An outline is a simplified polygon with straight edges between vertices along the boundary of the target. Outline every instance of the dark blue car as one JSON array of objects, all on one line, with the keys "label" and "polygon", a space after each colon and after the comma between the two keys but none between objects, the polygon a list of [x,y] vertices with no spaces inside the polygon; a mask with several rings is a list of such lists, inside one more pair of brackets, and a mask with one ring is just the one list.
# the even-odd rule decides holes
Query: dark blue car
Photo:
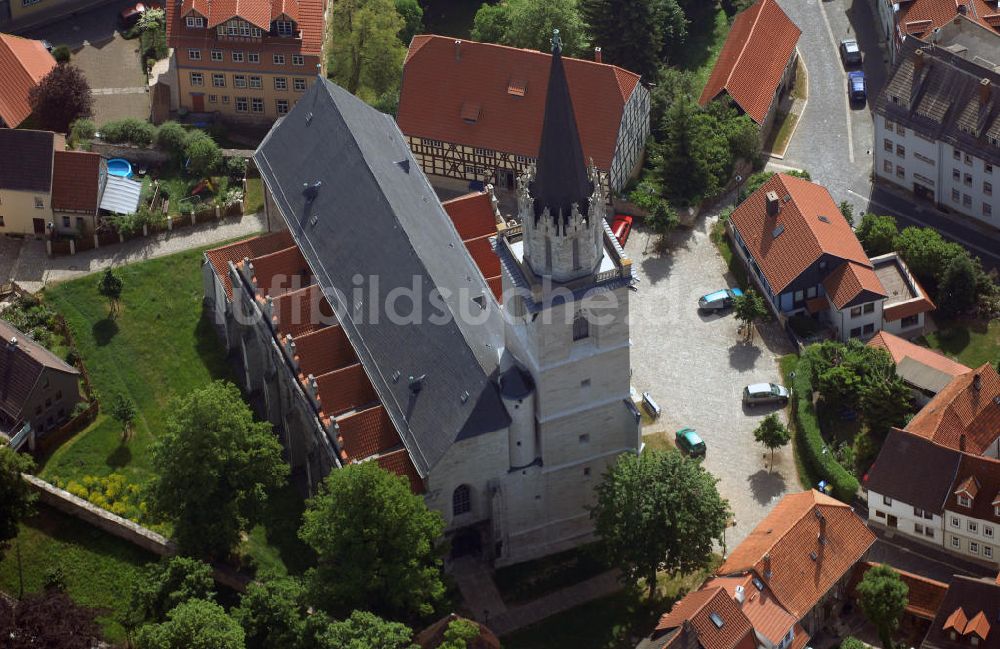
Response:
[{"label": "dark blue car", "polygon": [[852,71],[848,73],[848,91],[850,100],[853,102],[865,103],[866,99],[866,83],[863,71]]}]

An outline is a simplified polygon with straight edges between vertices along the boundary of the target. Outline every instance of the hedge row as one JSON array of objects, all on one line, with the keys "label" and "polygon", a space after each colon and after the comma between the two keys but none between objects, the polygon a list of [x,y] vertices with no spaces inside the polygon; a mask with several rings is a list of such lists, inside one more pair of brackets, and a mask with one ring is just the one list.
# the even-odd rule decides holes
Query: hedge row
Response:
[{"label": "hedge row", "polygon": [[800,455],[810,473],[831,483],[834,489],[833,496],[844,502],[851,502],[855,497],[860,485],[857,479],[839,464],[831,451],[826,448],[812,401],[813,390],[811,383],[812,368],[809,359],[804,356],[799,360],[793,381],[796,398],[795,408],[797,445]]}]

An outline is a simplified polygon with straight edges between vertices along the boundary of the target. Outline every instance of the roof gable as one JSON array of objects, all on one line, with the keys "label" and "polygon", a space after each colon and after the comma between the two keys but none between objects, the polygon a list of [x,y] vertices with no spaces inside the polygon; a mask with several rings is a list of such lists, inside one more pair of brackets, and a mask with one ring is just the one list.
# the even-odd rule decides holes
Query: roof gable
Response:
[{"label": "roof gable", "polygon": [[906,430],[945,446],[975,454],[980,454],[1000,437],[1000,377],[994,367],[987,363],[977,369],[957,376],[914,416],[906,426]]},{"label": "roof gable", "polygon": [[782,10],[776,0],[759,0],[736,17],[707,83],[698,102],[704,106],[724,91],[758,124],[763,123],[789,60],[793,54],[801,31]]},{"label": "roof gable", "polygon": [[[994,628],[1000,625],[1000,584],[992,579],[977,579],[970,577],[956,575],[952,579],[942,602],[922,644],[920,649],[956,649],[970,646],[969,635],[979,636],[978,649],[1000,649],[1000,633]],[[953,631],[956,635],[955,641],[949,636]]]},{"label": "roof gable", "polygon": [[[551,54],[535,51],[432,35],[418,35],[412,39],[406,58],[397,121],[406,136],[426,138],[536,158],[540,146],[546,90],[549,79]],[[599,169],[609,170],[614,156],[625,104],[638,86],[639,76],[615,66],[565,57],[563,61],[585,159],[592,159]],[[462,108],[467,103],[479,104],[480,112],[473,124],[462,119]]]},{"label": "roof gable", "polygon": [[103,160],[99,154],[83,151],[56,151],[54,155],[53,168],[52,197],[52,209],[84,212],[97,215],[101,190],[102,172],[106,173]]},{"label": "roof gable", "polygon": [[865,477],[865,487],[869,490],[940,516],[951,491],[951,486],[956,476],[960,460],[960,454],[952,450],[935,444],[921,437],[893,428],[887,437],[877,457]]},{"label": "roof gable", "polygon": [[837,267],[823,282],[828,297],[837,309],[841,309],[855,302],[867,302],[886,297],[886,293],[880,281],[871,267],[850,261]]},{"label": "roof gable", "polygon": [[56,62],[41,41],[0,33],[0,88],[4,88],[0,95],[0,119],[11,128],[19,126],[31,113],[28,97],[30,91],[56,66]]}]

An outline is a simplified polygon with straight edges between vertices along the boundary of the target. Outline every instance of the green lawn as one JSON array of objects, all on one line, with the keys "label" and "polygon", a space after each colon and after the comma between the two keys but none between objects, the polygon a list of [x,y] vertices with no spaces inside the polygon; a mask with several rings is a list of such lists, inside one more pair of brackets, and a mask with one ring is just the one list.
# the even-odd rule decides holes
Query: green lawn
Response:
[{"label": "green lawn", "polygon": [[254,214],[263,210],[264,200],[263,183],[261,178],[247,178],[247,189],[245,198],[244,209],[244,214]]},{"label": "green lawn", "polygon": [[693,11],[698,12],[690,17],[687,37],[682,51],[670,63],[682,69],[694,72],[696,80],[695,89],[701,89],[708,80],[729,31],[730,25],[728,15],[715,3],[705,3]]},{"label": "green lawn", "polygon": [[938,323],[939,330],[918,339],[917,342],[937,350],[969,367],[976,368],[983,364],[1000,362],[1000,320],[987,321],[977,320],[973,321],[945,322]]},{"label": "green lawn", "polygon": [[[796,471],[800,487],[805,488],[818,482],[817,478],[810,473],[800,454],[796,440],[796,429],[797,423],[794,410],[797,406],[797,399],[792,399],[789,408],[788,427],[791,433],[791,442]],[[795,353],[782,356],[779,360],[779,366],[785,386],[791,387],[793,383],[792,374],[796,369],[799,358]]]},{"label": "green lawn", "polygon": [[76,519],[39,504],[37,515],[23,523],[16,544],[12,544],[0,564],[0,590],[15,596],[19,593],[18,547],[19,546],[25,593],[41,591],[46,574],[58,565],[64,573],[69,596],[80,605],[101,609],[99,620],[107,640],[118,643],[124,640],[124,630],[114,619],[125,609],[130,589],[142,566],[158,558],[127,542],[104,533]]},{"label": "green lawn", "polygon": [[135,402],[138,411],[133,439],[126,445],[120,443],[120,427],[106,413],[44,460],[40,474],[46,478],[79,479],[87,475],[106,475],[114,471],[124,473],[132,482],[145,483],[151,475],[150,445],[161,427],[172,397],[202,386],[215,379],[230,379],[231,373],[210,323],[202,318],[201,249],[120,268],[124,283],[120,314],[115,320],[108,319],[108,305],[96,292],[96,275],[47,288],[44,299],[65,317],[101,402],[106,405],[118,394],[125,394]]}]

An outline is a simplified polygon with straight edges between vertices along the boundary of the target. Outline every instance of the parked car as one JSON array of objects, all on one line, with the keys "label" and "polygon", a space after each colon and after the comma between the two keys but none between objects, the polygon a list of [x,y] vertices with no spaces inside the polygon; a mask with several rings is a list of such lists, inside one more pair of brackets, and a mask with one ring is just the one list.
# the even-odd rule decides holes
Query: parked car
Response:
[{"label": "parked car", "polygon": [[855,102],[864,103],[867,97],[865,76],[863,71],[852,71],[848,73],[848,89],[849,99]]},{"label": "parked car", "polygon": [[840,52],[843,63],[846,67],[862,65],[863,57],[856,40],[852,39],[843,39],[840,44]]},{"label": "parked car", "polygon": [[163,9],[160,5],[152,3],[137,2],[134,4],[130,5],[121,11],[119,17],[120,23],[123,28],[129,28],[136,24],[142,14],[149,9]]},{"label": "parked car", "polygon": [[703,458],[706,453],[706,447],[705,443],[696,432],[693,428],[686,427],[677,431],[675,435],[675,446],[682,452],[693,458]]},{"label": "parked car", "polygon": [[707,311],[719,311],[731,307],[735,298],[743,294],[740,288],[729,288],[722,289],[700,297],[698,303],[698,308]]},{"label": "parked car", "polygon": [[783,406],[788,404],[789,398],[789,392],[787,388],[783,386],[771,383],[759,383],[746,386],[743,392],[743,403],[748,406],[752,407],[757,405],[778,403]]},{"label": "parked car", "polygon": [[623,215],[619,214],[614,217],[611,227],[613,233],[620,245],[624,248],[632,227],[633,217],[629,215]]}]

